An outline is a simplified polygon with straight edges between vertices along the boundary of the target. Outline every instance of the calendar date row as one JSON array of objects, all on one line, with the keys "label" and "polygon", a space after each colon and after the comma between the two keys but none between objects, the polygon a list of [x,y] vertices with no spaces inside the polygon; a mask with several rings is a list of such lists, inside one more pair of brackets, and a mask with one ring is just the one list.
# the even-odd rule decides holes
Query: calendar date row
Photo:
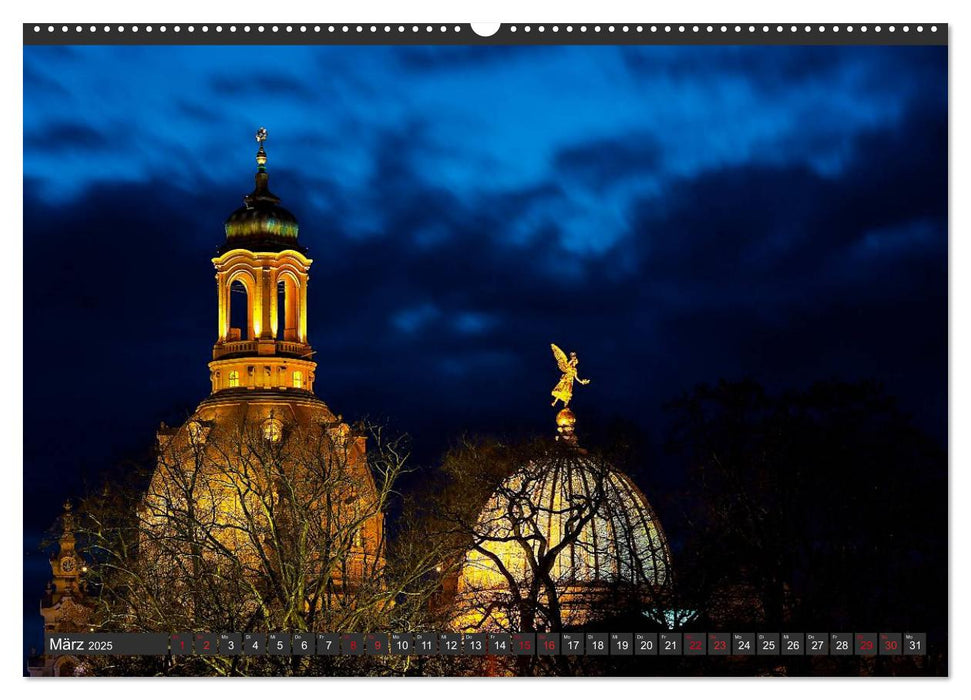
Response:
[{"label": "calendar date row", "polygon": [[577,632],[549,633],[354,633],[274,632],[220,633],[186,632],[173,634],[102,633],[49,635],[45,640],[46,652],[54,655],[261,656],[265,655],[294,656],[483,656],[487,655],[660,656],[914,656],[927,654],[927,633],[905,633],[683,632],[633,633]]}]

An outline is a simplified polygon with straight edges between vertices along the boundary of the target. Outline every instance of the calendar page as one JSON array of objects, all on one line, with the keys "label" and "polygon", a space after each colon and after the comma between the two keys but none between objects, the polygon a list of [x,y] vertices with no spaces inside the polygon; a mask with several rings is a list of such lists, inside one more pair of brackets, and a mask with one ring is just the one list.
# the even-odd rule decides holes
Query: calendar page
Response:
[{"label": "calendar page", "polygon": [[286,23],[246,23],[24,23],[23,28],[23,675],[31,677],[455,677],[948,676],[948,25],[943,23]]}]

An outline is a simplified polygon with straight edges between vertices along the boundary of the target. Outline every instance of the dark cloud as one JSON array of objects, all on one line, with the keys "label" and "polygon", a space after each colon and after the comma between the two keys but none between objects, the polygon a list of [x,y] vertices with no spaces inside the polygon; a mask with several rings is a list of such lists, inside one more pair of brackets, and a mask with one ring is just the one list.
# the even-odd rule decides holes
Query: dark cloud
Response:
[{"label": "dark cloud", "polygon": [[57,122],[46,126],[40,131],[25,137],[25,148],[35,149],[39,151],[79,151],[102,150],[118,144],[97,128],[75,122]]},{"label": "dark cloud", "polygon": [[660,145],[652,134],[634,132],[607,139],[588,140],[581,144],[563,149],[557,153],[553,161],[553,168],[559,177],[566,179],[575,179],[586,186],[598,191],[606,189],[627,178],[642,178],[658,171],[662,154]]},{"label": "dark cloud", "polygon": [[179,99],[175,105],[179,112],[187,117],[191,120],[201,124],[216,122],[221,116],[218,110],[210,104],[192,100],[184,99]]},{"label": "dark cloud", "polygon": [[277,73],[273,74],[267,73],[262,74],[243,73],[231,75],[216,75],[210,81],[210,85],[214,93],[219,96],[254,95],[268,99],[279,98],[284,98],[296,100],[312,100],[319,96],[319,92],[312,81],[306,81]]},{"label": "dark cloud", "polygon": [[[676,47],[632,46],[619,49],[625,64],[635,79],[660,73],[677,80],[708,78],[717,81],[736,79],[755,85],[761,89],[774,92],[787,90],[797,85],[809,83],[835,85],[847,75],[849,66],[858,67],[862,63],[872,62],[883,65],[899,56],[899,52],[887,47],[876,47],[863,51],[859,47],[819,46],[803,46],[797,51],[778,51],[774,46],[714,46],[700,47],[695,51],[681,51]],[[911,57],[906,62],[910,68]]]},{"label": "dark cloud", "polygon": [[[815,379],[877,377],[939,438],[946,434],[947,156],[945,54],[938,52],[856,51],[598,51],[393,50],[363,54],[323,50],[285,76],[197,63],[197,90],[185,89],[158,114],[132,109],[133,123],[150,132],[113,134],[110,144],[84,109],[25,133],[25,377],[25,496],[29,502],[54,503],[119,454],[150,443],[158,420],[178,420],[204,397],[216,316],[210,258],[222,239],[221,222],[252,186],[252,152],[230,149],[226,123],[250,140],[238,114],[250,114],[252,95],[266,96],[282,129],[269,122],[271,188],[300,219],[302,240],[314,261],[309,302],[310,336],[319,360],[318,394],[347,417],[384,416],[415,436],[418,460],[430,461],[462,431],[549,431],[548,393],[556,379],[548,343],[579,352],[584,374],[594,378],[577,407],[585,416],[618,414],[659,432],[662,404],[697,382],[751,376],[778,388],[804,385]],[[642,119],[619,119],[620,105],[641,99],[642,85],[674,72],[671,100],[735,74],[775,90],[773,99],[751,104],[747,143],[716,157],[697,125],[668,133],[653,127],[649,110]],[[507,104],[496,104],[495,80],[530,72],[540,59],[589,92],[613,74],[619,52],[637,77],[632,86],[610,83],[618,98],[584,113],[519,86]],[[839,91],[846,75],[866,75],[870,65],[897,70],[906,89],[898,105]],[[116,164],[140,164],[148,175],[136,183],[71,169],[69,156],[94,149],[115,154]],[[807,114],[799,88],[830,82],[840,103],[857,106],[862,121]],[[694,114],[711,117],[705,128],[724,133],[712,107],[700,96]],[[836,141],[840,158],[822,168],[812,157]],[[132,144],[164,146],[160,166]],[[537,111],[558,116],[520,129],[519,120]],[[26,515],[34,527],[49,523],[50,508]],[[468,92],[454,97],[455,75],[468,76]],[[70,348],[71,384],[63,382],[64,348]],[[321,89],[339,96],[321,111]],[[747,134],[726,123],[725,139]],[[44,269],[45,285],[32,280],[31,269]],[[769,124],[759,121],[766,112],[785,113]],[[407,62],[407,81],[396,67]]]},{"label": "dark cloud", "polygon": [[58,98],[70,94],[62,82],[38,69],[30,63],[24,62],[23,82],[24,86],[37,91],[49,98]]},{"label": "dark cloud", "polygon": [[397,47],[394,55],[402,67],[416,71],[445,70],[449,71],[486,69],[490,66],[520,61],[529,61],[541,53],[548,53],[551,49],[525,45],[509,46],[419,46]]}]

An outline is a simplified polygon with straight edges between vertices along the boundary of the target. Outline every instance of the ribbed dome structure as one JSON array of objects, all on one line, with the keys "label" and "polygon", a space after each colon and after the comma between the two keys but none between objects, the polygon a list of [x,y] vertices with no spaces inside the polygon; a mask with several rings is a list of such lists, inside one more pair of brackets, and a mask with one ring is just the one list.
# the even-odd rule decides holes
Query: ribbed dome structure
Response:
[{"label": "ribbed dome structure", "polygon": [[[475,546],[466,553],[457,587],[461,612],[457,627],[515,629],[516,587],[521,595],[528,595],[535,581],[539,581],[538,607],[546,610],[559,609],[547,626],[540,622],[536,628],[554,629],[559,625],[583,624],[604,599],[609,600],[617,590],[648,603],[670,580],[670,550],[654,509],[630,478],[603,459],[586,453],[571,440],[560,441],[548,455],[529,462],[502,482],[479,515],[475,528]],[[555,595],[548,588],[552,582]]]},{"label": "ribbed dome structure", "polygon": [[304,252],[297,242],[298,224],[296,217],[289,211],[280,205],[280,199],[268,190],[268,174],[266,170],[267,157],[263,145],[267,132],[261,129],[257,136],[260,145],[256,160],[258,165],[254,191],[244,197],[244,205],[232,212],[225,223],[227,240],[220,249],[220,254],[235,248],[243,248],[259,252],[277,252],[288,249],[292,249]]}]

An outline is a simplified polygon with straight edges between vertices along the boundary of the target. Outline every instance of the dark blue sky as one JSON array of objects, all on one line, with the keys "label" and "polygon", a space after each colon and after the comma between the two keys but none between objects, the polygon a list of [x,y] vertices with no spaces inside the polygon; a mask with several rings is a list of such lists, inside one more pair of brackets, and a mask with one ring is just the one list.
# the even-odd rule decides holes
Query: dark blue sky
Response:
[{"label": "dark blue sky", "polygon": [[382,416],[414,436],[422,455],[437,455],[461,431],[551,431],[550,390],[558,377],[548,348],[551,340],[581,356],[581,375],[594,378],[574,401],[578,416],[621,416],[652,432],[663,422],[662,404],[699,382],[752,377],[773,388],[802,387],[819,378],[879,378],[923,427],[943,441],[947,415],[947,102],[946,47],[29,47],[24,48],[25,388],[25,527],[49,525],[63,497],[77,493],[81,480],[140,447],[149,447],[159,420],[178,421],[208,394],[208,361],[216,332],[216,302],[211,257],[224,238],[222,222],[252,188],[256,127],[267,127],[271,188],[297,216],[312,259],[309,333],[318,358],[317,393],[344,417]]}]

